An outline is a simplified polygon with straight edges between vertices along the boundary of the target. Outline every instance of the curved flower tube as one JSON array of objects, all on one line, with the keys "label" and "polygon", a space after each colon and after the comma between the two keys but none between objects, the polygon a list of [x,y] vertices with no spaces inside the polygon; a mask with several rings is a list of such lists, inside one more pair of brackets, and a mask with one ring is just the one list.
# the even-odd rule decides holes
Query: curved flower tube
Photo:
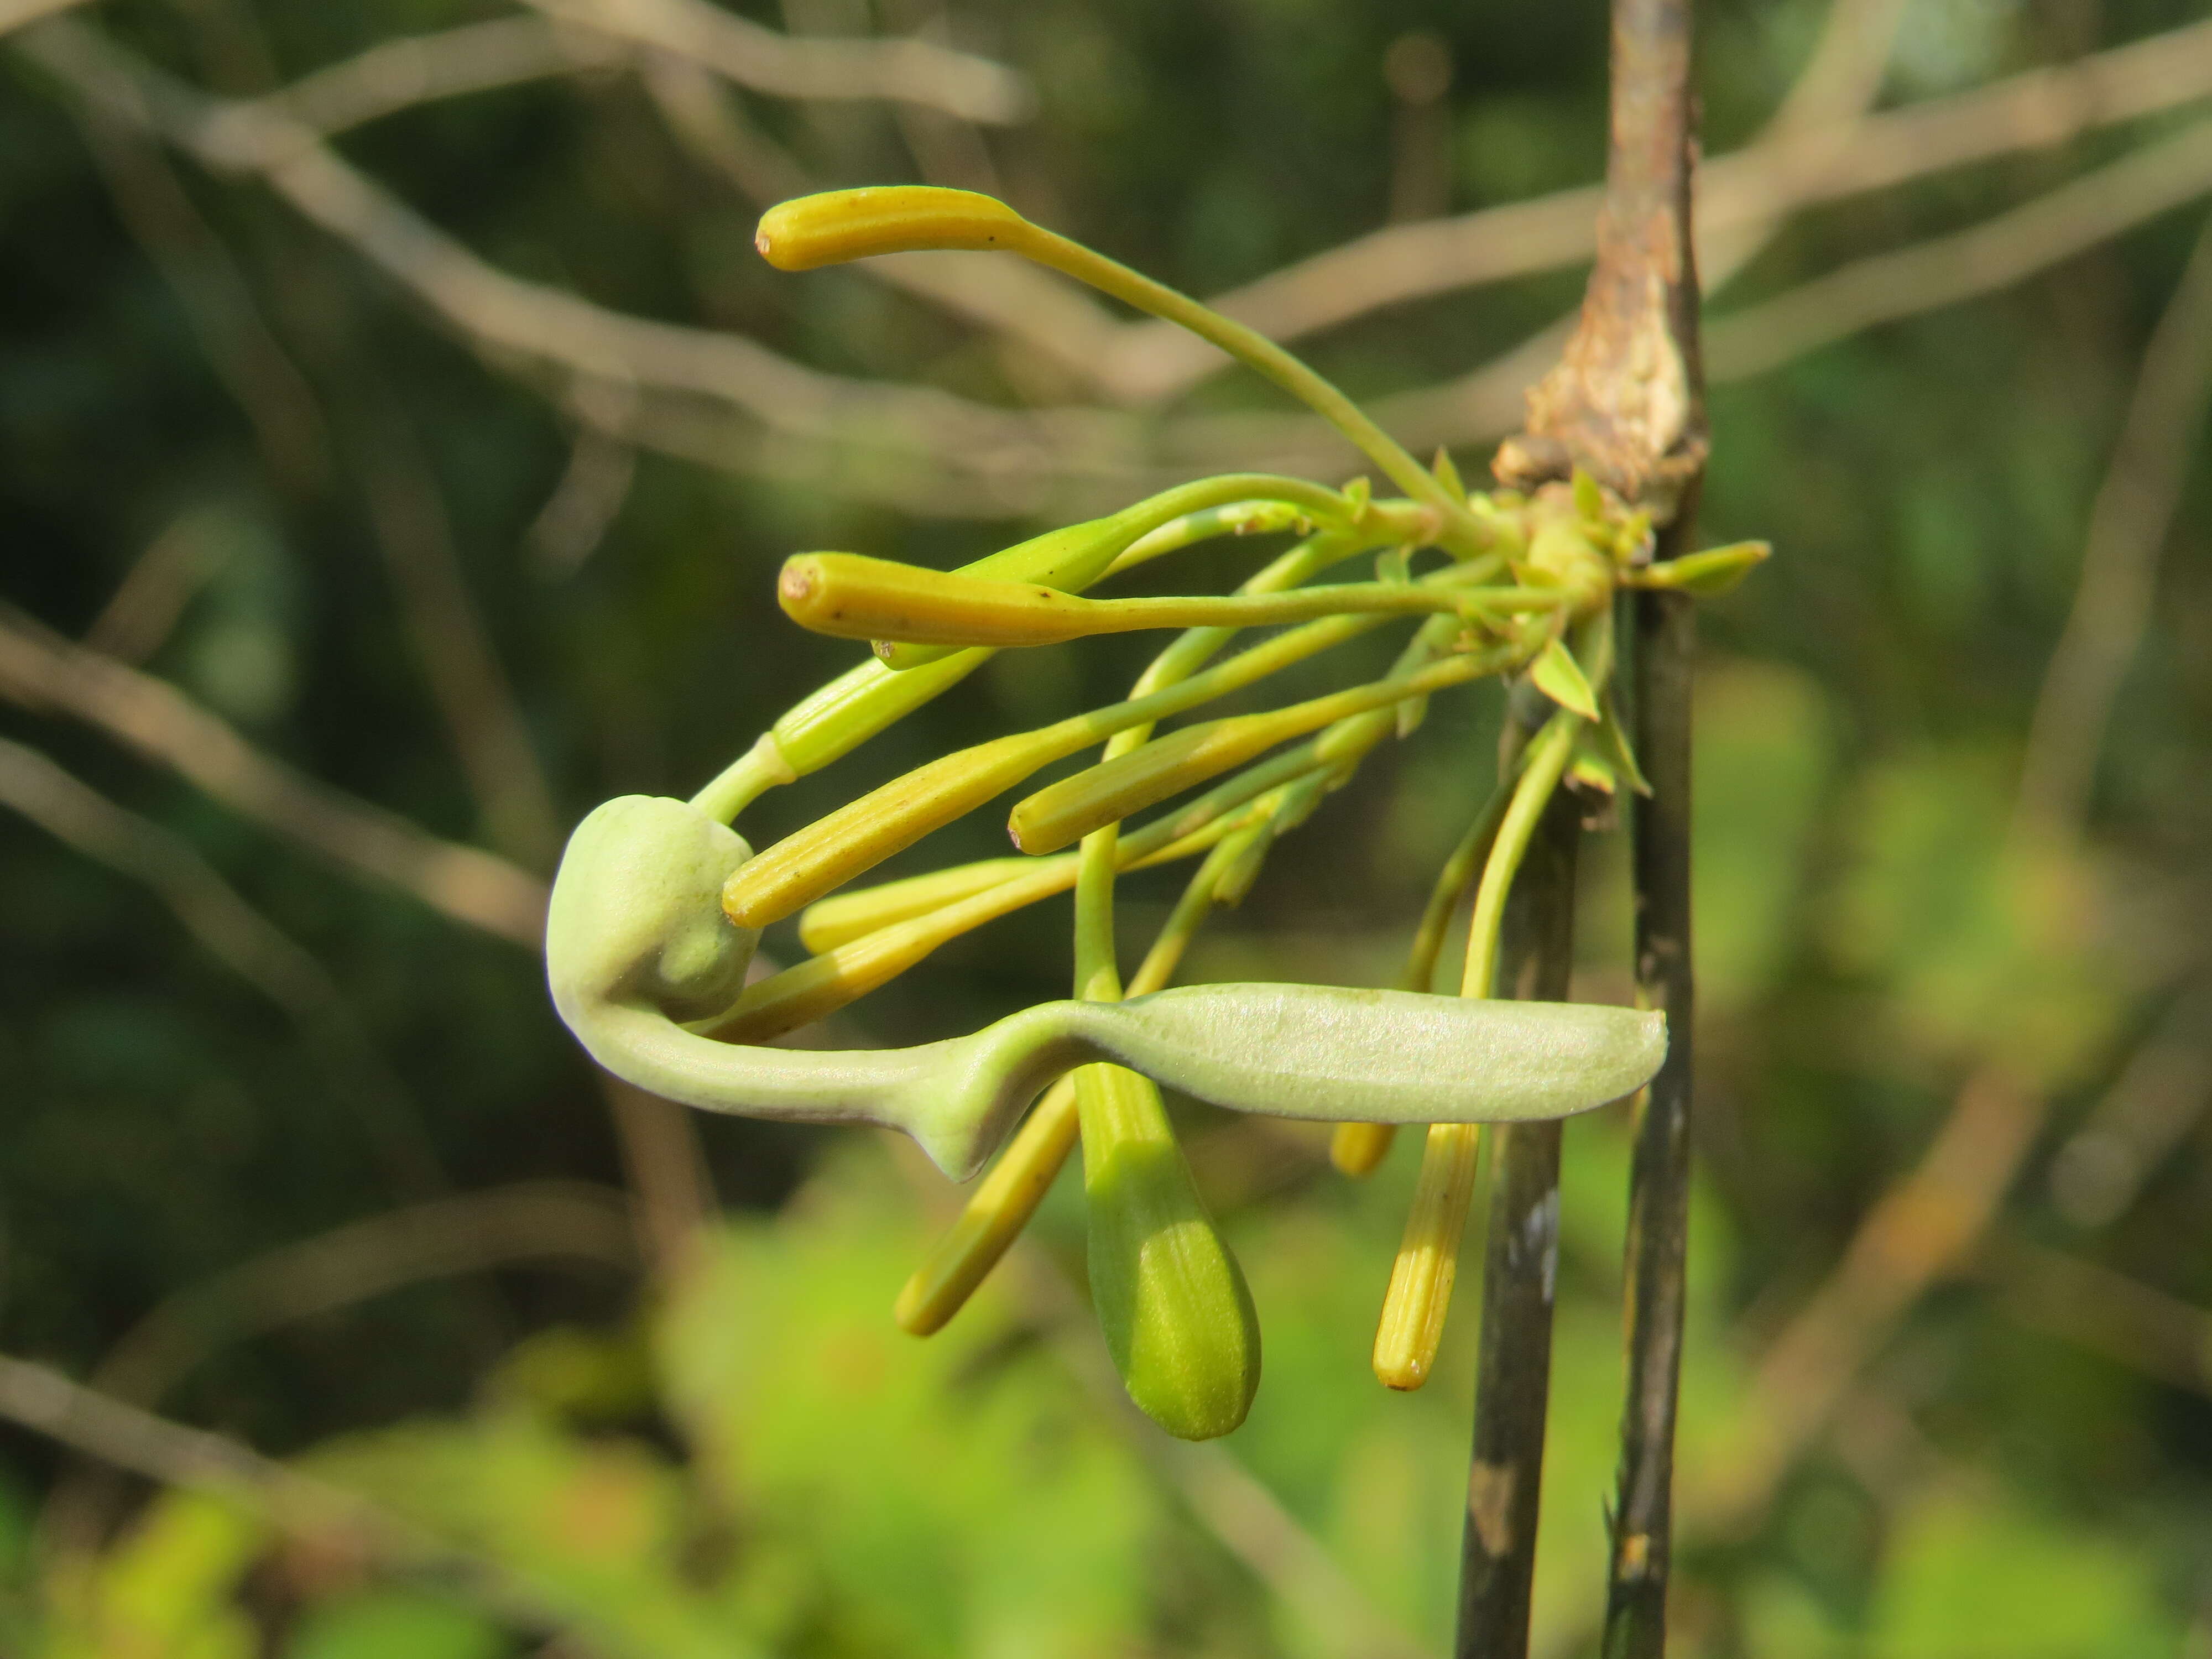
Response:
[{"label": "curved flower tube", "polygon": [[696,806],[678,800],[631,795],[602,804],[579,825],[564,855],[548,916],[548,975],[560,1014],[602,1066],[651,1092],[708,1109],[793,1121],[873,1122],[907,1132],[946,1173],[964,1179],[980,1167],[1036,1095],[1060,1073],[1084,1062],[1112,1061],[1229,1109],[1291,1117],[1409,1123],[1512,1121],[1563,1116],[1605,1104],[1640,1087],[1656,1070],[1666,1048],[1662,1015],[1585,1005],[1477,1001],[1395,992],[1288,984],[1231,984],[1175,988],[1118,1003],[1060,1001],[1032,1006],[968,1036],[902,1049],[824,1054],[719,1043],[684,1028],[722,1012],[740,994],[757,933],[729,922],[720,901],[724,882],[751,854],[744,839]]}]

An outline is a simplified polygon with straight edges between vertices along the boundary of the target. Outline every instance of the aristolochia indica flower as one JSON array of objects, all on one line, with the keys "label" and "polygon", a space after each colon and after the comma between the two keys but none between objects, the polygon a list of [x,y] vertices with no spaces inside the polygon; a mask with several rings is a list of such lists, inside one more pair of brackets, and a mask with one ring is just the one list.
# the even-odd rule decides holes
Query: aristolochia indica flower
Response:
[{"label": "aristolochia indica flower", "polygon": [[[1398,1124],[1430,1125],[1415,1207],[1387,1296],[1375,1365],[1394,1387],[1419,1384],[1441,1329],[1482,1122],[1557,1117],[1617,1100],[1650,1079],[1666,1048],[1662,1017],[1624,1008],[1495,1000],[1490,981],[1502,908],[1534,823],[1555,789],[1642,787],[1611,696],[1613,592],[1635,583],[1717,592],[1765,556],[1753,544],[1649,568],[1649,526],[1584,478],[1528,496],[1469,495],[1444,457],[1424,469],[1310,368],[1239,325],[971,193],[898,186],[803,198],[763,218],[761,251],[787,270],[917,247],[1008,251],[1034,258],[1192,328],[1313,405],[1363,448],[1403,496],[1259,474],[1202,479],[943,574],[847,552],[804,553],[785,565],[778,597],[797,623],[874,645],[872,657],[793,707],[690,802],[630,796],[602,805],[574,833],[556,884],[548,930],[549,979],[561,1014],[599,1063],[645,1089],[701,1108],[793,1121],[879,1122],[908,1133],[948,1174],[964,1180],[1012,1136],[957,1223],[897,1300],[897,1322],[924,1335],[948,1320],[1019,1231],[1072,1149],[1083,1146],[1093,1301],[1130,1395],[1169,1431],[1196,1439],[1240,1423],[1259,1379],[1259,1327],[1239,1268],[1200,1198],[1161,1101],[1162,1085],[1229,1109],[1339,1122],[1331,1155],[1350,1174],[1374,1168]],[[1525,680],[1547,710],[1440,875],[1395,989],[1239,983],[1170,988],[1185,945],[1212,910],[1243,899],[1273,848],[1384,742],[1412,734],[1430,697],[1490,676]],[[933,759],[755,854],[728,823],[763,792],[821,769],[963,680],[994,653],[1144,629],[1179,630],[1121,702]],[[900,1050],[826,1053],[760,1046],[862,996],[968,930],[1071,888],[1077,896],[1073,992],[967,1036]],[[1103,744],[1098,762],[1018,801],[1008,830],[1021,854],[846,892],[854,877],[1060,761]],[[1156,726],[1376,629],[1412,624],[1388,675],[1273,708],[1155,732]],[[1231,593],[1125,599],[1087,592],[1120,572],[1218,537],[1290,532],[1299,539]],[[1112,948],[1115,884],[1125,872],[1194,859],[1197,871],[1126,989]],[[1450,916],[1471,887],[1477,896],[1461,997],[1430,994]],[[747,986],[758,930],[797,912],[808,960]],[[1372,579],[1316,580],[1366,556]],[[1280,627],[1258,643],[1224,655],[1241,630]]]}]

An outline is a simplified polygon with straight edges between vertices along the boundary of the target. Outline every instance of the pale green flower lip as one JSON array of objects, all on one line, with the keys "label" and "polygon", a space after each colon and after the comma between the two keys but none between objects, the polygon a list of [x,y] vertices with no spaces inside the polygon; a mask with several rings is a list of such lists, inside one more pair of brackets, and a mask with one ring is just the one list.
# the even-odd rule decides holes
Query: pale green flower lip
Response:
[{"label": "pale green flower lip", "polygon": [[750,853],[735,833],[686,802],[632,795],[603,804],[574,832],[555,885],[548,926],[548,977],[562,1017],[603,1066],[653,1093],[708,1109],[792,1121],[874,1122],[908,1132],[947,1173],[963,1179],[979,1167],[1043,1086],[1075,1064],[1109,1060],[1228,1109],[1289,1117],[1404,1123],[1545,1119],[1589,1109],[1633,1091],[1656,1071],[1667,1045],[1662,1016],[1599,1006],[1491,1001],[1297,984],[1229,984],[1179,988],[1119,1003],[1054,1001],[1028,1009],[968,1036],[904,1049],[823,1053],[720,1044],[687,1030],[680,1022],[710,1018],[737,999],[757,935],[729,921],[720,903],[723,883]]}]

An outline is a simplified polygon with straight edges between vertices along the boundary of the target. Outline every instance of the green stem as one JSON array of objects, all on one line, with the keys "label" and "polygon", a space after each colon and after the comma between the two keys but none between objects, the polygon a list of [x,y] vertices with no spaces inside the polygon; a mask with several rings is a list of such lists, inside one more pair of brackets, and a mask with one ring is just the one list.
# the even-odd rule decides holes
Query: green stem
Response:
[{"label": "green stem", "polygon": [[1462,993],[1463,997],[1490,998],[1495,987],[1496,958],[1508,895],[1536,829],[1571,758],[1580,718],[1564,710],[1553,714],[1523,753],[1521,775],[1492,842],[1474,908]]},{"label": "green stem", "polygon": [[690,804],[721,823],[728,823],[769,788],[795,781],[797,775],[785,758],[772,732],[763,732],[752,746],[693,797]]},{"label": "green stem", "polygon": [[1330,381],[1267,337],[1133,270],[1047,229],[1024,222],[1013,249],[1142,310],[1188,329],[1269,379],[1322,415],[1361,450],[1406,494],[1439,510],[1448,527],[1439,539],[1464,555],[1481,551],[1487,539],[1465,504]]},{"label": "green stem", "polygon": [[[1504,1123],[1496,1130],[1486,1243],[1483,1303],[1458,1612],[1452,1652],[1462,1659],[1525,1659],[1538,1529],[1557,1269],[1560,1124],[1554,1121]],[[1571,794],[1554,791],[1541,811],[1503,932],[1504,980],[1528,998],[1564,1001],[1571,985],[1575,870],[1581,810]]]}]

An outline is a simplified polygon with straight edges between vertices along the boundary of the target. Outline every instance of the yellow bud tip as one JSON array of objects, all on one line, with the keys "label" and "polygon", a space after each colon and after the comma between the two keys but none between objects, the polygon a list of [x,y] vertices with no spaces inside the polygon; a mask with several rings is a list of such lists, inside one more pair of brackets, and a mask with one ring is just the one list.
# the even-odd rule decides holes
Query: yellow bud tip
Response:
[{"label": "yellow bud tip", "polygon": [[778,593],[779,602],[787,613],[796,617],[810,608],[819,585],[819,568],[813,560],[801,556],[787,561],[779,578]]},{"label": "yellow bud tip", "polygon": [[1359,1122],[1340,1123],[1333,1133],[1329,1154],[1331,1162],[1340,1173],[1352,1177],[1364,1177],[1378,1167],[1390,1149],[1397,1132],[1395,1125]]},{"label": "yellow bud tip", "polygon": [[903,185],[867,187],[818,193],[777,204],[762,216],[755,243],[764,259],[781,270],[800,271],[879,254],[922,250],[982,251],[1009,246],[1028,223],[1003,203],[981,193],[930,186]]}]

